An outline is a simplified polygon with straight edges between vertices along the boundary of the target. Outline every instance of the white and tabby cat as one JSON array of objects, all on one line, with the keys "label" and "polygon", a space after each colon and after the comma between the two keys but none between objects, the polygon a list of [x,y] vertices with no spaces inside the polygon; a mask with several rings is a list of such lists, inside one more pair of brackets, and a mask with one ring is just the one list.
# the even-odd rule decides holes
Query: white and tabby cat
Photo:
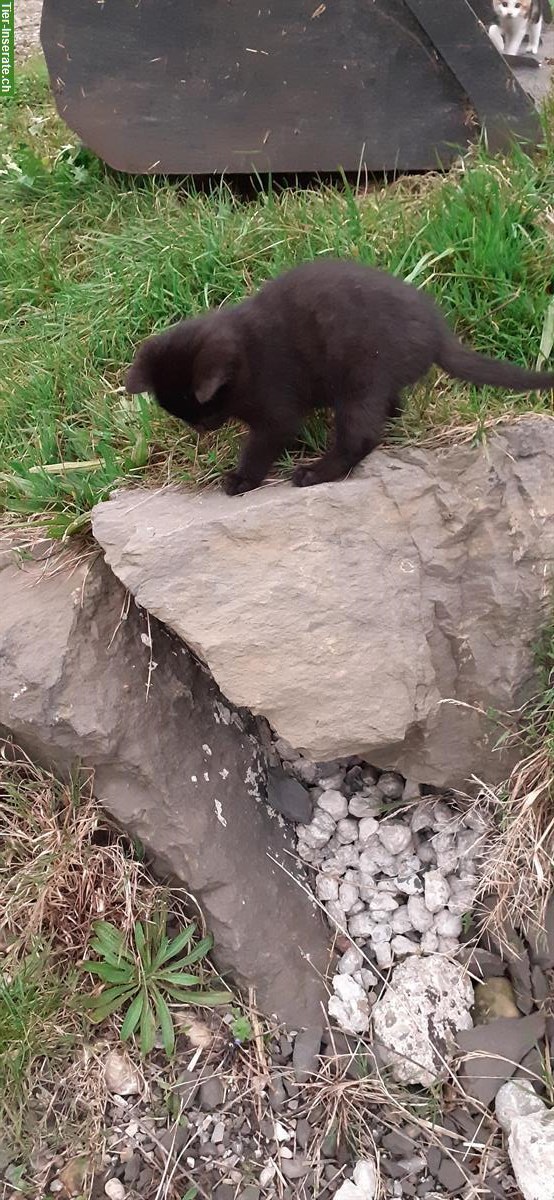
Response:
[{"label": "white and tabby cat", "polygon": [[528,38],[528,48],[532,54],[538,54],[546,5],[544,0],[492,0],[493,8],[499,23],[489,29],[489,35],[499,50],[507,55],[517,55],[525,38]]}]

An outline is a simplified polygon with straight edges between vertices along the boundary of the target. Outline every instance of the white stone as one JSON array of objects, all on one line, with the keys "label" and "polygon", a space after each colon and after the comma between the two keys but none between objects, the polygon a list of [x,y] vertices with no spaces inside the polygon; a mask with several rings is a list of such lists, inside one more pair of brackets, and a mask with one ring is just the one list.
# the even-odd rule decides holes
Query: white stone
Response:
[{"label": "white stone", "polygon": [[394,934],[399,935],[403,935],[412,931],[413,928],[406,904],[402,906],[392,913],[391,920],[391,924]]},{"label": "white stone", "polygon": [[438,935],[434,929],[430,929],[421,935],[420,947],[423,953],[428,954],[433,954],[437,952],[439,943]]},{"label": "white stone", "polygon": [[418,846],[418,855],[423,866],[427,866],[436,863],[436,856],[432,842],[428,842],[421,842]]},{"label": "white stone", "polygon": [[343,974],[354,975],[363,967],[364,961],[364,956],[361,950],[357,946],[351,945],[343,954],[338,962],[337,969],[338,973]]},{"label": "white stone", "polygon": [[432,806],[428,804],[419,804],[414,809],[411,818],[411,829],[413,833],[417,833],[429,829],[433,828],[433,813]]},{"label": "white stone", "polygon": [[462,932],[462,922],[461,917],[453,913],[448,909],[442,909],[435,915],[434,927],[439,937],[451,938],[458,939]]},{"label": "white stone", "polygon": [[350,918],[348,925],[350,935],[355,938],[367,938],[375,927],[374,921],[368,912],[363,912]]},{"label": "white stone", "polygon": [[334,1017],[341,1029],[345,1032],[354,1034],[367,1032],[369,1025],[369,1003],[367,995],[364,989],[352,976],[345,974],[338,974],[333,977],[332,983],[334,994],[328,1001],[328,1011],[330,1016]]},{"label": "white stone", "polygon": [[408,898],[407,909],[413,928],[420,933],[424,933],[431,929],[433,922],[433,915],[428,909],[422,896],[418,895],[413,895]]},{"label": "white stone", "polygon": [[377,836],[379,828],[379,823],[373,816],[364,816],[359,822],[358,828],[359,842],[365,847]]},{"label": "white stone", "polygon": [[340,842],[344,844],[351,843],[357,841],[358,835],[358,823],[354,818],[346,817],[338,821],[337,828],[337,834]]},{"label": "white stone", "polygon": [[508,1151],[516,1181],[525,1200],[554,1200],[554,1110],[546,1110],[515,1118],[512,1122],[508,1139]]},{"label": "white stone", "polygon": [[125,1055],[114,1050],[108,1054],[105,1061],[104,1074],[107,1090],[112,1094],[123,1096],[134,1095],[141,1093],[141,1080],[139,1072]]},{"label": "white stone", "polygon": [[104,1190],[105,1195],[111,1200],[125,1200],[126,1194],[126,1190],[123,1184],[118,1179],[112,1178],[105,1183]]},{"label": "white stone", "polygon": [[419,945],[403,935],[397,935],[391,939],[391,948],[396,957],[403,957],[407,955],[415,954],[419,953]]},{"label": "white stone", "polygon": [[323,902],[337,900],[339,895],[339,881],[337,876],[331,875],[319,874],[316,880],[315,887],[316,896]]},{"label": "white stone", "polygon": [[346,929],[347,921],[346,914],[339,901],[330,900],[325,906],[327,914],[332,922],[337,925],[340,931],[344,931]]},{"label": "white stone", "polygon": [[335,822],[329,814],[321,810],[317,810],[312,820],[309,825],[298,826],[298,835],[303,842],[315,848],[321,848],[327,844],[335,830]]},{"label": "white stone", "polygon": [[339,770],[332,773],[332,774],[320,777],[318,781],[320,787],[325,791],[329,791],[333,790],[340,791],[344,778],[344,771]]},{"label": "white stone", "polygon": [[389,853],[395,856],[403,852],[410,846],[412,841],[411,832],[409,825],[391,821],[381,821],[379,828],[379,838],[382,844]]},{"label": "white stone", "polygon": [[459,947],[459,942],[457,938],[453,937],[438,937],[438,951],[440,954],[449,956],[457,954]]},{"label": "white stone", "polygon": [[349,916],[353,916],[359,914],[365,910],[365,905],[364,901],[360,898],[353,904],[349,910]]},{"label": "white stone", "polygon": [[378,942],[373,945],[373,950],[378,967],[382,970],[386,970],[392,965],[393,959],[393,955],[390,942]]},{"label": "white stone", "polygon": [[354,1168],[353,1175],[353,1181],[358,1190],[360,1200],[373,1200],[377,1192],[379,1179],[376,1166],[374,1160],[360,1160]]},{"label": "white stone", "polygon": [[358,889],[353,883],[344,882],[340,885],[339,892],[339,902],[346,913],[349,913],[356,904],[358,900]]},{"label": "white stone", "polygon": [[502,1085],[497,1094],[495,1101],[495,1112],[498,1121],[505,1133],[509,1133],[513,1121],[517,1118],[539,1112],[545,1111],[545,1104],[535,1091],[532,1082],[528,1079],[513,1079]]},{"label": "white stone", "polygon": [[410,957],[395,967],[388,987],[373,1008],[374,1031],[383,1055],[397,1081],[408,1085],[417,1084],[427,1087],[447,1076],[449,1063],[454,1053],[457,1031],[473,1027],[470,1012],[473,1002],[473,990],[467,975],[459,965],[435,955],[428,957]]},{"label": "white stone", "polygon": [[353,976],[358,983],[363,987],[365,991],[369,991],[378,984],[377,976],[370,970],[367,967],[363,967]]},{"label": "white stone", "polygon": [[346,799],[341,792],[332,789],[323,792],[317,801],[317,807],[328,813],[336,822],[347,816],[348,808],[348,804]]},{"label": "white stone", "polygon": [[369,906],[371,911],[377,910],[381,912],[392,913],[399,907],[399,903],[392,894],[383,891],[378,891],[369,902]]},{"label": "white stone", "polygon": [[394,856],[383,846],[377,837],[374,843],[372,842],[370,847],[363,850],[360,856],[360,869],[375,873],[377,868],[384,872],[389,868],[395,873],[396,867]]},{"label": "white stone", "polygon": [[373,946],[385,942],[390,942],[392,935],[392,928],[390,923],[381,923],[376,925],[371,931],[370,938]]},{"label": "white stone", "polygon": [[368,817],[374,817],[380,814],[382,806],[382,801],[376,796],[370,796],[366,795],[362,792],[356,794],[350,799],[348,807],[351,815],[361,819]]},{"label": "white stone", "polygon": [[431,913],[435,913],[446,906],[450,897],[450,889],[446,880],[439,871],[429,871],[425,874],[424,881],[424,894],[425,906]]}]

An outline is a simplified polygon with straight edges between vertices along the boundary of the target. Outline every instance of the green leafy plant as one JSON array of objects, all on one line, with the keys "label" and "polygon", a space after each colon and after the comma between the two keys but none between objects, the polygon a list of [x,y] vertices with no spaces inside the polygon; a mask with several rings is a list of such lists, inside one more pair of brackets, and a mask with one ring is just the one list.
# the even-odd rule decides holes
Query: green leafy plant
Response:
[{"label": "green leafy plant", "polygon": [[249,1043],[253,1038],[254,1034],[252,1024],[249,1018],[236,1009],[233,1009],[233,1020],[230,1026],[231,1031],[235,1040],[240,1043]]},{"label": "green leafy plant", "polygon": [[213,941],[209,935],[192,945],[196,929],[196,922],[191,922],[172,940],[166,935],[167,913],[162,910],[147,922],[135,922],[130,940],[110,922],[100,921],[95,923],[91,948],[98,956],[98,960],[86,960],[82,967],[103,982],[102,991],[87,1001],[90,1018],[99,1023],[116,1012],[126,1010],[119,1035],[124,1042],[136,1034],[141,1053],[145,1056],[153,1049],[158,1029],[161,1033],[166,1054],[171,1057],[175,1043],[175,1028],[168,1000],[178,1004],[213,1007],[230,1002],[231,993],[226,990],[210,990],[203,987],[201,978],[189,969],[195,964],[199,964],[212,947]]}]

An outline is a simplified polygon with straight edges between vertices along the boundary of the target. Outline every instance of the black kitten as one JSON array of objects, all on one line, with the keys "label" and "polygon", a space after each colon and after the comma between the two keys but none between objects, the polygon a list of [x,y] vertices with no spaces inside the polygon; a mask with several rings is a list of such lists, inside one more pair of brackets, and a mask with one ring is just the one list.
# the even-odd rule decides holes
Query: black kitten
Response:
[{"label": "black kitten", "polygon": [[200,431],[216,429],[232,417],[245,423],[250,431],[236,469],[226,476],[225,488],[231,495],[259,487],[276,459],[293,440],[309,411],[326,406],[335,409],[335,437],[328,451],[315,463],[297,466],[292,482],[303,487],[343,477],[379,444],[386,422],[399,412],[401,389],[416,383],[435,363],[451,375],[475,384],[503,386],[518,391],[554,388],[554,374],[536,373],[501,360],[492,360],[463,346],[449,329],[435,304],[426,294],[388,274],[349,262],[324,259],[298,267],[265,285],[252,299],[178,324],[141,344],[125,380],[129,393],[152,392],[162,407]]}]

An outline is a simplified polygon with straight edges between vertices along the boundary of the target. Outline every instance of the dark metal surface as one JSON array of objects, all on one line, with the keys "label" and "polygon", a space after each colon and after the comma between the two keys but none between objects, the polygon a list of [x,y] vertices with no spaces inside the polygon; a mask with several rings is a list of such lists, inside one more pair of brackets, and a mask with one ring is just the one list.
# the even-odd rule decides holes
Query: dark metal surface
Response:
[{"label": "dark metal surface", "polygon": [[[418,170],[447,165],[477,130],[472,109],[495,130],[507,102],[510,127],[528,138],[533,125],[532,107],[463,0],[272,0],[130,0],[45,0],[41,36],[59,113],[82,140],[113,166],[127,171],[206,174],[263,172],[284,173],[348,171]],[[433,20],[432,8],[438,10],[440,21]]]}]

